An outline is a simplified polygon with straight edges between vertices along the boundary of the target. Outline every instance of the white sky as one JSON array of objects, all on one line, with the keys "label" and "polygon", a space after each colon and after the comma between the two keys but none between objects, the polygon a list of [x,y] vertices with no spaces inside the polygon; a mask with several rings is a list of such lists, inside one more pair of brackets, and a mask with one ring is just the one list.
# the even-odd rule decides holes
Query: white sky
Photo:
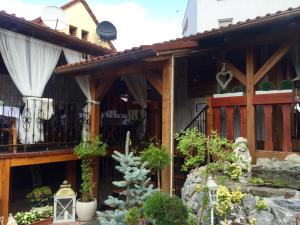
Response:
[{"label": "white sky", "polygon": [[[124,0],[123,2],[113,3],[98,3],[102,1],[87,1],[99,21],[108,20],[112,22],[116,27],[118,31],[118,39],[114,43],[117,50],[121,50],[145,44],[150,44],[162,41],[173,39],[177,37],[181,37],[181,23],[183,16],[183,10],[170,18],[157,16],[152,13],[144,6],[136,1]],[[52,1],[48,0],[46,4],[42,0],[42,3],[34,1],[34,3],[30,3],[30,0],[0,0],[0,10],[4,10],[10,13],[13,13],[20,17],[30,20],[40,16],[42,10],[45,6],[50,5]],[[69,1],[70,0],[66,0],[63,4]]]}]

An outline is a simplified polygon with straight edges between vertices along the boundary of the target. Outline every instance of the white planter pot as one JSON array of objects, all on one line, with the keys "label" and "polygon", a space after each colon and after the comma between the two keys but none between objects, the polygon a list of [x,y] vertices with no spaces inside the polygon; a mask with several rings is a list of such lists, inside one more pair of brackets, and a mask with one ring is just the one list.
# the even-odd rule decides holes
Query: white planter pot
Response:
[{"label": "white planter pot", "polygon": [[242,92],[234,92],[236,93],[231,93],[217,94],[213,94],[213,98],[218,98],[229,97],[233,97],[242,96],[245,94]]},{"label": "white planter pot", "polygon": [[76,214],[78,218],[79,221],[88,221],[92,220],[95,216],[97,208],[97,201],[96,199],[92,199],[94,200],[90,202],[82,202],[79,200],[77,200],[76,205]]},{"label": "white planter pot", "polygon": [[290,90],[276,90],[262,91],[255,91],[256,96],[257,95],[270,94],[287,93],[292,93],[292,92],[291,88]]}]

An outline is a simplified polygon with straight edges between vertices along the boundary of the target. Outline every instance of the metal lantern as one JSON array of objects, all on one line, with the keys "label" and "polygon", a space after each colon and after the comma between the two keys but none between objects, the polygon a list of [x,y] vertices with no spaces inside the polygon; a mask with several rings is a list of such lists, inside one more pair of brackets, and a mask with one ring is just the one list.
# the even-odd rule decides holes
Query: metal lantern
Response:
[{"label": "metal lantern", "polygon": [[64,181],[60,188],[54,196],[54,208],[53,223],[72,222],[76,221],[75,220],[75,210],[76,196],[75,192],[71,189],[71,185],[66,181]]},{"label": "metal lantern", "polygon": [[211,176],[209,176],[207,181],[207,185],[206,183],[209,192],[209,196],[211,207],[211,225],[214,225],[214,216],[213,207],[217,202],[217,192],[218,186],[214,180],[213,180]]}]

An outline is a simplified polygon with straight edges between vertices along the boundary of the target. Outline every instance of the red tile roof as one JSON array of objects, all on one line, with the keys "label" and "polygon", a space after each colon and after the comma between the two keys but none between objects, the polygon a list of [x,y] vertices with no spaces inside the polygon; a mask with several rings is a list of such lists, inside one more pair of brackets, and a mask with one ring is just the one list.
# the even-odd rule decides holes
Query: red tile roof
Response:
[{"label": "red tile roof", "polygon": [[[64,10],[64,9],[68,9],[69,8],[75,4],[79,2],[81,2],[84,6],[94,21],[97,26],[99,23],[96,17],[89,6],[85,0],[71,0],[71,1],[60,7],[60,8]],[[41,17],[39,17],[31,21],[34,23],[41,24],[43,24],[42,19],[41,21]]]},{"label": "red tile roof", "polygon": [[295,8],[289,8],[284,11],[278,11],[272,14],[266,14],[265,16],[259,17],[259,16],[253,19],[248,19],[243,22],[237,22],[236,24],[232,24],[227,26],[218,28],[214,28],[210,30],[198,33],[185,37],[175,39],[158,43],[152,45],[144,46],[143,45],[139,47],[130,49],[124,51],[93,58],[89,60],[73,64],[68,64],[57,68],[58,71],[63,70],[67,68],[75,67],[91,63],[98,61],[115,57],[117,55],[121,55],[126,54],[148,48],[152,48],[157,51],[162,51],[178,49],[187,48],[194,48],[198,47],[198,41],[204,38],[208,38],[226,31],[230,32],[236,30],[240,28],[247,28],[251,25],[257,26],[260,23],[270,22],[274,18],[280,19],[284,17],[288,17],[294,15],[300,17],[300,7]]},{"label": "red tile roof", "polygon": [[111,50],[84,40],[66,34],[52,29],[45,26],[28,21],[23,18],[18,17],[14,14],[10,14],[2,10],[0,13],[0,28],[9,30],[29,36],[31,36],[44,41],[55,44],[59,45],[90,54],[95,55],[102,55],[110,53],[114,51]]}]

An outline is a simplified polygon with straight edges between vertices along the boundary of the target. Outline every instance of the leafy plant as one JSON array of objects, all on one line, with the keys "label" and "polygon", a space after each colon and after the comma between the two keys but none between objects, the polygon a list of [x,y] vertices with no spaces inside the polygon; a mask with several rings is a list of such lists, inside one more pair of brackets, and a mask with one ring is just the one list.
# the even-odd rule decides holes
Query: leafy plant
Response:
[{"label": "leafy plant", "polygon": [[102,141],[100,136],[95,136],[97,137],[92,137],[90,141],[83,140],[80,144],[75,147],[74,151],[75,155],[81,159],[82,159],[81,169],[82,171],[82,177],[81,192],[82,196],[81,200],[84,202],[89,202],[93,197],[94,196],[93,191],[94,187],[94,183],[92,179],[92,171],[93,161],[94,161],[96,157],[105,155],[107,152],[107,144]]},{"label": "leafy plant", "polygon": [[290,80],[282,80],[281,82],[280,80],[279,89],[282,90],[288,90],[293,89],[293,82]]},{"label": "leafy plant", "polygon": [[260,186],[265,184],[264,180],[262,178],[256,177],[252,177],[249,179],[249,183],[255,185]]},{"label": "leafy plant", "polygon": [[240,85],[236,85],[232,88],[232,92],[234,93],[239,92],[244,92],[245,90],[244,86]]},{"label": "leafy plant", "polygon": [[261,211],[262,210],[266,210],[268,208],[266,202],[265,202],[263,197],[260,197],[255,206],[257,210]]},{"label": "leafy plant", "polygon": [[38,187],[36,188],[31,192],[26,195],[26,199],[35,207],[42,207],[51,204],[53,195],[51,190],[49,186],[41,186],[43,187]]},{"label": "leafy plant", "polygon": [[143,162],[147,162],[147,167],[149,168],[157,171],[158,188],[160,188],[161,187],[160,182],[160,172],[163,168],[169,164],[171,160],[171,156],[166,150],[164,146],[158,147],[151,143],[146,150],[142,152],[141,157],[141,158]]},{"label": "leafy plant", "polygon": [[259,90],[265,91],[274,90],[274,86],[272,82],[266,81],[262,81],[258,86]]},{"label": "leafy plant", "polygon": [[168,194],[160,192],[156,192],[145,201],[143,205],[144,212],[145,216],[154,222],[154,224],[159,225],[185,225],[187,224],[188,216],[188,211],[186,207],[182,203],[181,199],[176,196],[171,196]]},{"label": "leafy plant", "polygon": [[229,175],[230,178],[234,181],[238,181],[240,176],[244,175],[243,174],[241,167],[236,163],[230,163],[226,165],[225,169],[225,173]]},{"label": "leafy plant", "polygon": [[223,94],[228,93],[228,90],[224,89],[221,89],[219,92],[219,94]]},{"label": "leafy plant", "polygon": [[22,225],[20,224],[24,225],[31,224],[35,222],[50,218],[53,214],[53,210],[51,206],[47,206],[37,210],[32,210],[24,212],[17,212],[14,217],[17,223],[17,224]]},{"label": "leafy plant", "polygon": [[127,214],[125,218],[125,221],[126,225],[139,225],[141,217],[141,213],[139,208],[135,207],[134,207],[130,209]]},{"label": "leafy plant", "polygon": [[235,161],[235,157],[232,150],[234,145],[226,139],[216,133],[218,132],[212,131],[210,136],[206,136],[198,131],[195,127],[194,129],[189,129],[181,133],[176,135],[176,139],[178,142],[177,147],[183,155],[185,159],[182,169],[185,171],[198,167],[206,161],[208,165],[207,168],[208,172],[213,172],[220,171],[224,170],[226,163]]}]

